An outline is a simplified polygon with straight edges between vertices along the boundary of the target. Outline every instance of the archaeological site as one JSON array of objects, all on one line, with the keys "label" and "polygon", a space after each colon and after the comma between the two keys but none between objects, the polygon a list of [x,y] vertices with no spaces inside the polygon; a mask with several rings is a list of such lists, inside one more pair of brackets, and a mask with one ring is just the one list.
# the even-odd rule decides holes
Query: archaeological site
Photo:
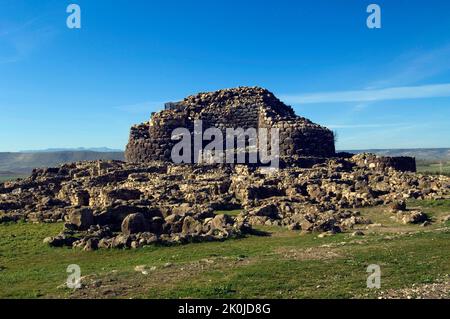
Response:
[{"label": "archaeological site", "polygon": [[[150,120],[132,127],[126,151],[126,162],[112,161],[77,162],[49,168],[36,168],[28,178],[0,183],[0,223],[23,221],[31,223],[47,223],[62,222],[64,226],[59,234],[41,239],[53,247],[68,246],[85,250],[116,248],[137,248],[149,245],[173,245],[204,241],[219,241],[256,234],[255,225],[266,225],[286,228],[301,233],[315,232],[330,235],[342,232],[351,232],[356,225],[371,225],[371,220],[361,215],[358,210],[369,206],[390,205],[392,218],[402,224],[419,224],[431,222],[425,212],[406,208],[405,201],[409,199],[440,199],[450,195],[450,179],[442,175],[425,175],[417,173],[415,159],[408,157],[378,157],[372,154],[337,153],[335,149],[335,137],[332,131],[296,114],[290,106],[286,105],[266,89],[254,87],[240,87],[190,96],[179,102],[167,103],[162,111],[152,114]],[[178,128],[187,128],[191,133],[197,120],[203,123],[202,131],[214,126],[223,131],[230,128],[279,129],[279,151],[280,169],[264,173],[261,166],[242,163],[173,163],[170,152],[176,143],[172,138],[172,131]],[[238,210],[239,214],[216,213]]]}]

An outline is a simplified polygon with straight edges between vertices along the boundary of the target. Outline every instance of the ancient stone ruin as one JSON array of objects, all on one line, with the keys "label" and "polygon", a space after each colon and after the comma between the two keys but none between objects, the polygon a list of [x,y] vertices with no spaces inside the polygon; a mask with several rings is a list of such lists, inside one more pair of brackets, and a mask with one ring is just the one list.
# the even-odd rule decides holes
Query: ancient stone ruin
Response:
[{"label": "ancient stone ruin", "polygon": [[[44,241],[54,247],[68,246],[88,250],[103,248],[136,248],[148,245],[182,244],[201,241],[222,240],[256,234],[253,228],[257,225],[279,226],[302,232],[317,232],[331,234],[350,231],[357,225],[370,225],[371,221],[361,216],[357,210],[363,206],[392,205],[391,217],[400,223],[430,223],[425,212],[406,209],[404,199],[432,199],[447,198],[450,194],[450,179],[445,176],[432,176],[415,173],[415,162],[413,158],[378,157],[372,154],[335,154],[333,133],[327,129],[295,115],[290,107],[286,106],[266,90],[258,88],[239,88],[191,96],[181,102],[167,105],[167,109],[154,115],[149,122],[133,127],[127,149],[128,162],[104,161],[70,163],[58,167],[37,169],[26,179],[0,183],[0,223],[20,221],[46,223],[61,222],[63,231]],[[171,132],[178,126],[190,127],[196,117],[222,129],[228,126],[278,126],[283,136],[280,150],[285,166],[268,174],[256,165],[239,164],[175,164],[170,162]]]},{"label": "ancient stone ruin", "polygon": [[127,161],[139,163],[146,163],[154,160],[171,161],[171,150],[175,143],[171,138],[173,129],[184,127],[193,132],[195,120],[201,120],[203,124],[201,129],[205,130],[210,127],[216,127],[222,130],[225,136],[225,128],[256,128],[278,128],[280,141],[279,152],[281,158],[291,160],[295,158],[310,157],[328,158],[335,155],[334,137],[333,132],[328,129],[296,115],[291,107],[286,105],[278,99],[268,90],[256,87],[241,87],[233,89],[229,89],[189,96],[180,102],[166,104],[166,109],[153,115],[149,122],[132,127],[128,144],[126,150],[126,157]]},{"label": "ancient stone ruin", "polygon": [[[307,168],[333,157],[341,157],[352,154],[336,154],[334,132],[307,119],[296,115],[291,107],[282,102],[266,89],[255,87],[240,87],[238,88],[221,90],[208,93],[202,93],[187,97],[183,101],[174,103],[166,103],[165,110],[152,114],[151,120],[132,127],[125,155],[127,161],[135,163],[148,163],[154,161],[160,161],[171,162],[171,151],[176,142],[172,138],[172,132],[179,127],[188,128],[192,134],[194,127],[194,121],[201,120],[203,124],[201,129],[205,130],[210,127],[216,127],[222,130],[224,135],[227,128],[240,128],[244,129],[253,128],[279,128],[279,154],[282,167],[288,167],[293,165]],[[415,159],[407,157],[374,157],[369,164],[384,167],[390,167],[404,171],[416,171]],[[222,145],[225,150],[227,145]]]}]

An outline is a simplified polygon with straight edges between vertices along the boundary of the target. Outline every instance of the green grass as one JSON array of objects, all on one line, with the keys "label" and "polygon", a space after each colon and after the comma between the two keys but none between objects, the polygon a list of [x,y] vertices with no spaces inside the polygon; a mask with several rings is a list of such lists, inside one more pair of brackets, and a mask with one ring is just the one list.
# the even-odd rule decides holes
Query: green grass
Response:
[{"label": "green grass", "polygon": [[241,209],[236,209],[238,210],[219,210],[214,213],[219,214],[225,214],[231,216],[235,216],[239,215],[242,211]]},{"label": "green grass", "polygon": [[408,201],[408,206],[416,206],[437,208],[441,208],[445,210],[450,210],[450,199],[446,199],[442,200],[412,200]]},{"label": "green grass", "polygon": [[[437,223],[425,228],[388,223],[389,215],[381,207],[361,212],[376,221],[384,224],[384,232],[368,231],[364,237],[352,237],[347,233],[318,239],[317,234],[304,234],[277,227],[261,227],[272,236],[252,236],[233,240],[166,247],[148,247],[136,250],[103,250],[91,252],[61,248],[50,248],[42,243],[42,238],[58,233],[63,225],[57,224],[12,224],[0,225],[0,298],[40,298],[44,297],[73,298],[256,298],[347,298],[364,295],[375,297],[374,291],[366,289],[367,269],[368,264],[378,264],[382,268],[382,289],[397,289],[417,284],[433,282],[450,271],[450,230]],[[67,278],[66,268],[70,264],[80,264],[83,277],[87,275],[100,282],[99,287],[73,291],[59,288]],[[450,202],[442,200],[442,204],[414,203],[437,217],[450,212]],[[144,275],[133,270],[138,265],[157,268]],[[400,226],[401,231],[412,231],[412,234],[396,235]],[[331,252],[333,257],[326,257]]]}]

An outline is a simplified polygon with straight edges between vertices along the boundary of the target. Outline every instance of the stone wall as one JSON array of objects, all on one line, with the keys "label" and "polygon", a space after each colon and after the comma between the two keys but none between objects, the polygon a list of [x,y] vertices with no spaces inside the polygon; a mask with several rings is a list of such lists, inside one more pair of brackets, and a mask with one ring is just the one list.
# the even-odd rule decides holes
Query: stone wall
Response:
[{"label": "stone wall", "polygon": [[373,154],[369,153],[362,153],[364,154],[359,154],[353,157],[356,164],[361,167],[366,167],[378,170],[386,170],[390,168],[400,171],[416,172],[416,163],[415,158],[411,157],[379,157]]},{"label": "stone wall", "polygon": [[[165,110],[154,114],[149,122],[138,125],[132,127],[129,142],[126,149],[126,159],[130,162],[146,162],[154,160],[170,161],[172,147],[177,142],[171,140],[172,131],[179,127],[184,127],[193,132],[194,120],[202,120],[204,130],[210,127],[215,127],[221,129],[224,135],[227,128],[269,128],[279,128],[280,140],[280,157],[302,156],[321,157],[331,157],[335,155],[334,137],[333,132],[304,118],[296,116],[292,108],[284,104],[270,92],[264,89],[256,87],[239,87],[241,88],[230,89],[190,96],[180,102],[165,104]],[[210,143],[205,140],[204,145]]]}]

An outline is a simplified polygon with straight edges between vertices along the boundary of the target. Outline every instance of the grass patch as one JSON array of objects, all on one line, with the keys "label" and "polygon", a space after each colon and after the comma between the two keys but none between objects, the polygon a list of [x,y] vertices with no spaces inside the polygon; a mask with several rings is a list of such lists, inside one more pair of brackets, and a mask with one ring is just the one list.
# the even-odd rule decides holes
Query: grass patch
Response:
[{"label": "grass patch", "polygon": [[417,171],[420,173],[434,175],[440,174],[448,176],[450,176],[450,161],[426,161],[422,160],[422,161],[418,160],[417,163]]},{"label": "grass patch", "polygon": [[[304,234],[277,227],[258,227],[261,231],[269,232],[271,236],[253,236],[221,242],[200,243],[167,247],[148,247],[136,250],[105,250],[86,252],[78,250],[49,248],[41,242],[43,238],[57,234],[62,229],[62,224],[28,224],[24,223],[0,225],[0,298],[209,298],[347,298],[364,295],[375,297],[374,292],[366,289],[367,269],[368,264],[379,264],[382,270],[382,289],[398,289],[417,284],[433,282],[443,274],[450,273],[449,227],[442,229],[443,223],[424,228],[415,225],[400,229],[413,232],[397,236],[398,228],[405,226],[393,223],[383,208],[361,210],[363,216],[369,216],[375,223],[384,220],[383,231],[366,232],[366,236],[358,237],[342,234],[318,239],[317,234]],[[97,286],[74,291],[58,288],[67,278],[66,268],[70,264],[80,264],[82,274],[99,282]],[[433,207],[426,201],[414,203],[421,205],[433,214],[439,215],[448,208],[448,202]],[[146,275],[134,270],[137,265],[146,265],[151,271]]]},{"label": "grass patch", "polygon": [[450,199],[444,199],[440,200],[412,200],[408,201],[409,206],[410,205],[426,207],[438,208],[449,209],[450,211]]},{"label": "grass patch", "polygon": [[238,216],[242,211],[241,209],[238,209],[234,210],[219,210],[215,211],[216,214],[221,215]]}]

